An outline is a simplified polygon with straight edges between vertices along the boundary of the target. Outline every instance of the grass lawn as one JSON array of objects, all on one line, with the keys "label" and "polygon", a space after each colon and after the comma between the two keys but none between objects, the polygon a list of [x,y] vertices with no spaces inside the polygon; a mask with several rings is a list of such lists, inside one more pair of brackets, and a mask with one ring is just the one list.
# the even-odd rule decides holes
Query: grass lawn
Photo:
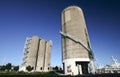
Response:
[{"label": "grass lawn", "polygon": [[17,73],[10,72],[6,73],[0,73],[0,77],[62,77],[58,75],[53,72],[44,73],[42,72],[29,73],[25,73],[21,72],[23,73]]},{"label": "grass lawn", "polygon": [[64,75],[61,76],[54,73],[55,72],[44,73],[40,72],[42,73],[39,72],[35,72],[37,73],[0,73],[0,77],[120,77],[120,74],[101,74],[91,75],[87,75],[73,76],[64,76],[66,75],[62,76]]}]

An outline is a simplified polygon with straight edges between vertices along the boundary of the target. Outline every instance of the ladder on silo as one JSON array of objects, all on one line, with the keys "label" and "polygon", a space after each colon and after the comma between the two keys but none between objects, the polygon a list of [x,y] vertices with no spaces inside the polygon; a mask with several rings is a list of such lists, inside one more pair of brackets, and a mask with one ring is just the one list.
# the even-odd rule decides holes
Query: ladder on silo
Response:
[{"label": "ladder on silo", "polygon": [[94,58],[93,53],[90,47],[89,49],[81,40],[74,37],[67,33],[60,32],[62,36],[67,37],[76,42],[80,44],[81,46],[82,44],[82,48],[83,47],[88,51],[91,53],[92,57],[93,58]]},{"label": "ladder on silo", "polygon": [[90,47],[89,49],[80,39],[74,38],[76,37],[69,35],[71,34],[60,32],[61,35],[70,39],[76,42],[77,43],[78,43],[83,47],[89,52],[91,56],[90,57],[91,60],[90,63],[92,66],[91,65],[92,69],[92,73],[95,74],[95,70],[94,59],[94,55]]}]

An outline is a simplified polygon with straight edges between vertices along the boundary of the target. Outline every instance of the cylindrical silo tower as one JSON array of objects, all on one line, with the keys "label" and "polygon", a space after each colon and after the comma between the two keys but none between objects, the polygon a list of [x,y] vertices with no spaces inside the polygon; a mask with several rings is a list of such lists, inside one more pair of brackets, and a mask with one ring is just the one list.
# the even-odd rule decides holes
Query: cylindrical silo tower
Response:
[{"label": "cylindrical silo tower", "polygon": [[62,37],[62,58],[64,73],[67,74],[75,75],[82,74],[87,74],[88,72],[88,64],[93,56],[91,50],[90,43],[87,30],[83,14],[82,9],[76,6],[71,6],[67,8],[63,10],[62,15],[62,29],[61,33]]},{"label": "cylindrical silo tower", "polygon": [[35,36],[31,38],[33,39],[30,40],[30,47],[28,47],[29,51],[28,55],[27,66],[31,65],[29,66],[33,67],[33,70],[36,70],[36,61],[37,63],[36,59],[38,51],[39,41],[39,37]]},{"label": "cylindrical silo tower", "polygon": [[44,54],[46,50],[46,41],[42,39],[41,39],[39,43],[41,44],[39,46],[38,59],[36,71],[43,71],[44,69],[43,70],[44,64]]},{"label": "cylindrical silo tower", "polygon": [[49,72],[50,70],[50,59],[51,55],[50,57],[51,53],[52,41],[50,40],[51,41],[47,41],[38,37],[39,36],[34,36],[31,38],[27,38],[26,41],[24,49],[23,61],[20,67],[20,71],[26,71],[27,73],[26,67],[29,66],[33,67],[33,70],[31,71],[42,72]]}]

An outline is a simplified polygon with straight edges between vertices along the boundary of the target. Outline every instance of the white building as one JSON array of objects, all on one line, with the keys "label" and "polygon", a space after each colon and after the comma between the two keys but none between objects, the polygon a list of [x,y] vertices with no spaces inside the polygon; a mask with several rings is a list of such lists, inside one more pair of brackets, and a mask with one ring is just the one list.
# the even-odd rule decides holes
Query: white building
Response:
[{"label": "white building", "polygon": [[115,64],[110,64],[112,65],[108,64],[105,66],[97,69],[97,73],[120,73],[120,63],[116,60],[118,59],[115,59],[112,55],[112,59],[114,63]]}]

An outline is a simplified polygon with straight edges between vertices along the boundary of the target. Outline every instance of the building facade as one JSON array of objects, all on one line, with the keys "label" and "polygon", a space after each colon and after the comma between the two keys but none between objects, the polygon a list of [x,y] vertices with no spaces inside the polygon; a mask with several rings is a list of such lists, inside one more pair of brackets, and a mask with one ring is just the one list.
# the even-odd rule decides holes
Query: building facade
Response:
[{"label": "building facade", "polygon": [[83,13],[81,9],[82,8],[80,8],[76,6],[71,6],[67,8],[65,8],[62,12],[62,17],[61,15],[62,21],[62,29],[61,33],[62,37],[62,59],[64,72],[66,75],[71,74],[71,75],[86,74],[88,73],[88,65],[90,62],[93,63],[93,62],[90,61],[93,60],[93,54],[91,50],[91,47],[89,39],[87,30],[85,22]]},{"label": "building facade", "polygon": [[25,45],[24,50],[23,60],[21,61],[23,61],[21,66],[20,67],[20,71],[27,71],[26,68],[26,67],[30,65],[32,68],[33,66],[33,71],[46,72],[48,72],[50,69],[50,58],[51,50],[52,42],[51,41],[47,41],[38,37],[39,36],[34,36],[31,38],[27,38],[26,41]]},{"label": "building facade", "polygon": [[105,73],[120,73],[120,64],[117,59],[115,59],[112,55],[112,59],[114,63],[115,64],[108,64],[102,67],[99,66],[96,71],[96,73],[100,74]]}]

